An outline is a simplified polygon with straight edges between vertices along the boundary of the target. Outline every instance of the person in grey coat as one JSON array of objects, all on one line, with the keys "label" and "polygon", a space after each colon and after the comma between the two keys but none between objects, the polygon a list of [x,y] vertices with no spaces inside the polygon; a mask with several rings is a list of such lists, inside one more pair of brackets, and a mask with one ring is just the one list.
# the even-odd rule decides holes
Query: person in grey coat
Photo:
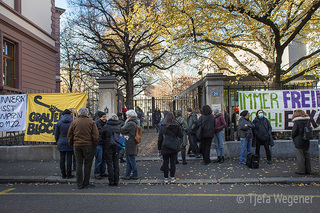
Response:
[{"label": "person in grey coat", "polygon": [[[126,163],[127,163],[125,176],[122,177],[122,179],[127,179],[125,180],[134,179],[139,179],[138,176],[138,172],[135,157],[137,150],[137,145],[134,139],[136,134],[136,129],[138,124],[138,120],[136,112],[133,110],[129,110],[126,112],[127,120],[126,119],[125,124],[121,129],[121,133],[124,137],[126,139],[125,143],[126,155]],[[131,172],[133,173],[131,177]]]},{"label": "person in grey coat", "polygon": [[[62,176],[62,178],[72,178],[75,176],[71,174],[72,172],[72,161],[73,147],[69,145],[67,134],[70,126],[73,121],[71,114],[72,114],[70,110],[66,109],[62,114],[63,115],[61,119],[57,123],[56,127],[55,128],[55,139],[57,143],[57,149],[59,150],[60,154],[60,168]],[[67,163],[67,170],[66,167],[66,161]]]},{"label": "person in grey coat", "polygon": [[241,117],[239,121],[239,125],[238,127],[239,131],[239,135],[241,143],[240,162],[240,163],[245,165],[246,163],[245,159],[251,152],[252,143],[253,135],[253,128],[255,127],[253,123],[250,120],[250,112],[249,114],[248,110],[245,110],[240,113],[240,115]]}]

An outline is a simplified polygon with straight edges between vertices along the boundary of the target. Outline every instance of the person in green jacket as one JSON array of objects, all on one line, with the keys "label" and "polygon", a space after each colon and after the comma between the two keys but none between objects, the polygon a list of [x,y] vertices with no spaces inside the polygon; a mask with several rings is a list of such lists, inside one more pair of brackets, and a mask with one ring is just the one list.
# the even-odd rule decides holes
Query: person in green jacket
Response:
[{"label": "person in green jacket", "polygon": [[183,163],[183,165],[185,165],[187,164],[186,159],[186,147],[188,142],[187,137],[188,127],[187,123],[183,117],[182,116],[182,112],[181,110],[177,110],[175,111],[176,119],[180,125],[183,133],[183,137],[181,139],[181,155]]},{"label": "person in green jacket", "polygon": [[[125,136],[123,137],[127,140],[125,141],[126,157],[126,163],[127,163],[125,176],[122,177],[122,179],[127,179],[125,180],[134,179],[138,179],[138,174],[135,156],[137,149],[137,145],[134,139],[136,134],[136,129],[138,124],[138,120],[136,112],[133,110],[128,110],[126,113],[127,120],[126,120],[124,125],[121,129],[121,134]],[[131,170],[132,172],[132,176],[130,176],[131,174]]]},{"label": "person in green jacket", "polygon": [[187,120],[188,128],[189,144],[190,142],[191,151],[195,154],[197,158],[201,158],[200,152],[199,148],[197,144],[197,140],[196,133],[198,128],[197,121],[197,116],[195,112],[193,112],[191,108],[187,108],[187,112],[188,116]]}]

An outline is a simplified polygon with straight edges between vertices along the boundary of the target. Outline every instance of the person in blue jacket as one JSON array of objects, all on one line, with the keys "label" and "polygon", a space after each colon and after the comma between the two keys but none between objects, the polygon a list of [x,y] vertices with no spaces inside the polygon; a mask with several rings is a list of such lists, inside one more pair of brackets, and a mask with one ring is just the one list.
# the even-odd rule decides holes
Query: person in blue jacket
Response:
[{"label": "person in blue jacket", "polygon": [[[72,174],[72,161],[73,147],[69,145],[67,134],[70,126],[73,121],[72,117],[72,113],[69,109],[65,109],[62,114],[63,115],[61,119],[57,122],[57,124],[55,128],[55,139],[57,144],[57,148],[60,153],[60,168],[62,176],[62,178],[71,178],[75,177]],[[66,166],[66,161],[67,163],[67,169]]]}]

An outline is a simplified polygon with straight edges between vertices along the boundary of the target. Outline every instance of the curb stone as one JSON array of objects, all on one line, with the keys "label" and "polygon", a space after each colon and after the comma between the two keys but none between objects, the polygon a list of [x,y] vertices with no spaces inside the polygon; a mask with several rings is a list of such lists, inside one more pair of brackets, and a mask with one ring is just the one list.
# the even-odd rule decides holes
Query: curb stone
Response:
[{"label": "curb stone", "polygon": [[297,184],[301,183],[306,184],[316,183],[320,183],[320,178],[298,177],[293,178],[291,177],[272,177],[270,178],[258,178],[260,183],[264,184],[271,183],[289,184],[294,183],[292,184]]},{"label": "curb stone", "polygon": [[248,179],[240,178],[232,178],[228,179],[218,179],[218,183],[223,184],[228,184],[243,183],[259,183],[259,179],[257,178],[246,178]]},{"label": "curb stone", "polygon": [[[241,178],[219,179],[177,179],[176,182],[178,184],[228,184],[247,183],[254,184],[252,183],[265,184],[272,184],[276,183],[283,184],[291,184],[291,183],[295,184],[304,183],[302,184],[320,183],[320,178],[298,177],[272,177],[268,178],[249,178],[245,179]],[[38,182],[47,183],[76,183],[76,178],[68,179],[63,179],[59,176],[0,176],[0,183],[14,183],[18,182],[29,183],[34,183]],[[163,184],[163,179],[150,179],[128,180],[124,180],[120,179],[120,184]],[[107,179],[100,180],[90,179],[90,182],[97,184],[109,184]]]}]

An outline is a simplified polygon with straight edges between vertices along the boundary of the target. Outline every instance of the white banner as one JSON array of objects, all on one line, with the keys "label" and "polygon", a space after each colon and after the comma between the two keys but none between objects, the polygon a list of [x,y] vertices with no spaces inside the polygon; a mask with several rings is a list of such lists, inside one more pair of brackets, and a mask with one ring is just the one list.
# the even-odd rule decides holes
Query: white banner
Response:
[{"label": "white banner", "polygon": [[27,95],[25,94],[19,94],[17,95],[0,95],[0,131],[19,131],[26,130],[26,113],[27,99]]},{"label": "white banner", "polygon": [[265,111],[265,115],[269,120],[271,124],[274,132],[275,131],[291,130],[293,125],[292,120],[292,116],[295,110],[300,109],[304,110],[308,115],[309,113],[311,123],[314,129],[320,129],[320,115],[319,111],[320,105],[320,90],[271,90],[269,91],[239,91],[239,109],[240,113],[244,110],[248,110],[251,115],[250,119],[253,120],[256,116],[257,110],[261,109]]}]

